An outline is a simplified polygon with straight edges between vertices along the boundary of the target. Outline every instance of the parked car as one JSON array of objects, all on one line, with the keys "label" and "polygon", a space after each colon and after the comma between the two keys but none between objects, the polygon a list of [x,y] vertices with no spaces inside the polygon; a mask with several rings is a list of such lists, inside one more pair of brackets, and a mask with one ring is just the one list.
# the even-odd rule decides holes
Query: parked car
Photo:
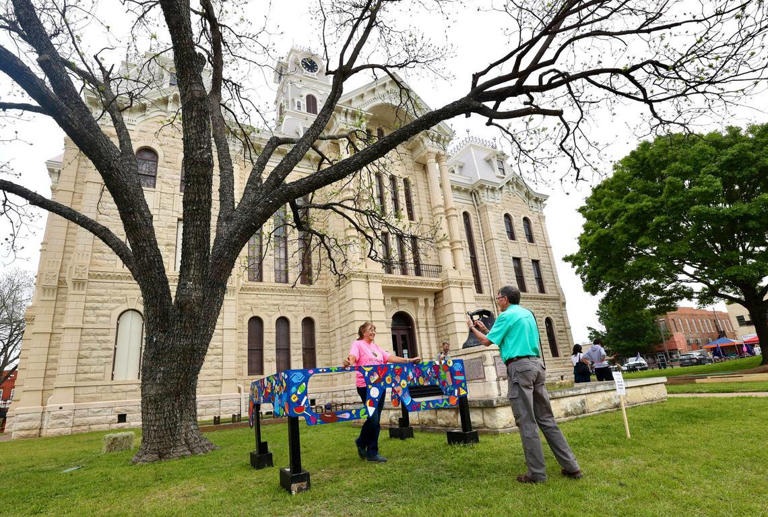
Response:
[{"label": "parked car", "polygon": [[705,353],[697,353],[693,352],[691,353],[686,353],[681,355],[679,359],[679,366],[683,367],[687,366],[702,365],[709,364],[713,363],[713,359]]},{"label": "parked car", "polygon": [[628,359],[622,367],[622,371],[631,372],[643,370],[648,370],[648,365],[646,361],[642,358],[632,358]]}]

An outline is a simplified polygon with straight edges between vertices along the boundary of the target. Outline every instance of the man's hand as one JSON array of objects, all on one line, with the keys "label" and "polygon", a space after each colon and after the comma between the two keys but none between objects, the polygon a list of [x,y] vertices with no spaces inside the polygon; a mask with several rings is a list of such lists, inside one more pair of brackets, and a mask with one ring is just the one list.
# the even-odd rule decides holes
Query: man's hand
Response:
[{"label": "man's hand", "polygon": [[487,334],[488,330],[488,329],[481,320],[478,320],[474,322],[474,326],[484,334]]},{"label": "man's hand", "polygon": [[421,357],[417,356],[410,359],[411,364],[412,363],[417,363],[421,362]]}]

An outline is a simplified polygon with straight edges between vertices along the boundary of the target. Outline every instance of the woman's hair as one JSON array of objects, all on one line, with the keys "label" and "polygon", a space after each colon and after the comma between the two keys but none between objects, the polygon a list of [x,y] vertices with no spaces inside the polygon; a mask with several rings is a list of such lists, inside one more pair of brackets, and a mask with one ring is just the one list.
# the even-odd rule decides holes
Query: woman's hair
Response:
[{"label": "woman's hair", "polygon": [[582,352],[582,346],[579,344],[575,344],[573,348],[572,356]]},{"label": "woman's hair", "polygon": [[359,327],[358,332],[358,338],[361,339],[364,337],[364,333],[369,329],[367,328],[373,327],[375,331],[375,326],[372,322],[368,321],[366,321]]}]

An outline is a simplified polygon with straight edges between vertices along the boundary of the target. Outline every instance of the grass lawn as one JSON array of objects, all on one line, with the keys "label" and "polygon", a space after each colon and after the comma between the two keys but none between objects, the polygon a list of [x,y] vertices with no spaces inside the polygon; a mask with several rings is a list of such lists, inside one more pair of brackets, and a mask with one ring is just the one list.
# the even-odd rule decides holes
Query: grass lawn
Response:
[{"label": "grass lawn", "polygon": [[716,383],[701,383],[671,384],[667,384],[667,389],[668,393],[714,393],[747,392],[764,392],[768,391],[768,382],[718,382]]},{"label": "grass lawn", "polygon": [[[763,440],[768,399],[729,398],[725,399],[672,399],[665,403],[628,409],[632,440],[626,440],[619,412],[608,413],[561,424],[586,474],[578,481],[562,478],[551,454],[546,448],[550,481],[541,485],[519,485],[513,478],[525,469],[518,435],[482,435],[480,444],[468,447],[448,447],[444,434],[422,433],[407,441],[390,440],[382,434],[380,451],[391,459],[387,464],[370,464],[359,460],[352,442],[358,430],[348,423],[302,428],[303,466],[311,472],[312,490],[292,497],[279,486],[277,467],[258,471],[249,468],[248,453],[253,447],[251,431],[245,428],[209,433],[209,437],[222,448],[211,454],[156,464],[131,466],[131,452],[100,455],[101,433],[0,443],[0,475],[4,481],[1,513],[9,515],[43,514],[56,515],[421,515],[587,515],[760,515],[768,508],[768,451]],[[278,467],[288,465],[286,424],[277,424],[263,428]],[[64,472],[75,465],[82,468]]]},{"label": "grass lawn", "polygon": [[716,374],[736,372],[748,369],[755,368],[760,365],[761,357],[759,356],[730,360],[714,364],[683,367],[668,368],[661,370],[657,369],[628,373],[624,373],[623,377],[627,379],[664,376],[668,377],[681,375]]}]

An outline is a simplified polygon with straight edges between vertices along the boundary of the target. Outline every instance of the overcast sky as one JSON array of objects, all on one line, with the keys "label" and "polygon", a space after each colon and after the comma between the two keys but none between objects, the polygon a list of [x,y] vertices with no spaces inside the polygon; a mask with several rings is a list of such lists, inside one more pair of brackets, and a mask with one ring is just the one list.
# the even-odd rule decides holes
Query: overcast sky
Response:
[{"label": "overcast sky", "polygon": [[[497,13],[485,13],[470,9],[454,12],[453,21],[446,31],[435,23],[435,17],[426,17],[423,24],[415,23],[417,29],[431,35],[439,42],[448,40],[454,47],[453,55],[444,62],[445,79],[426,74],[404,73],[405,78],[423,100],[434,109],[466,92],[472,73],[488,61],[488,56],[498,56],[506,41],[500,28],[504,18]],[[559,183],[564,171],[560,165],[554,162],[550,169],[537,170],[538,181],[530,181],[533,189],[550,196],[545,210],[551,242],[575,342],[586,342],[588,326],[599,327],[595,313],[598,300],[583,291],[581,282],[571,267],[562,261],[562,257],[577,250],[577,240],[583,221],[577,210],[600,177],[589,177],[590,181],[577,187],[569,183]],[[63,134],[49,121],[37,120],[30,123],[13,123],[13,129],[18,131],[19,140],[11,142],[0,141],[0,161],[11,160],[15,169],[23,173],[22,182],[42,194],[50,196],[49,181],[44,161],[63,152]],[[321,50],[321,44],[317,34],[310,29],[317,21],[303,6],[309,2],[301,1],[277,2],[271,9],[272,41],[283,56],[293,45]],[[614,118],[608,113],[597,117],[597,123],[591,127],[595,139],[607,145],[600,157],[602,172],[609,175],[612,163],[625,155],[638,144],[638,138],[633,130],[639,123],[643,114],[641,110],[627,107]],[[45,220],[43,215],[34,226],[37,230],[24,242],[25,248],[17,253],[14,265],[36,272],[40,243]],[[483,120],[462,118],[449,121],[458,139],[463,138],[468,130],[475,136],[490,139],[498,136],[493,129],[485,127]],[[738,111],[739,117],[729,119],[728,123],[742,126],[749,122],[762,122],[768,103],[764,97],[744,100],[751,108]],[[12,262],[12,257],[1,257],[0,267],[8,267]],[[274,98],[274,92],[260,87],[269,102]],[[717,129],[721,124],[715,124],[700,129]],[[8,125],[3,130],[2,138],[8,136]],[[254,12],[253,19],[260,19],[260,14]],[[2,77],[0,88],[7,84]]]}]

